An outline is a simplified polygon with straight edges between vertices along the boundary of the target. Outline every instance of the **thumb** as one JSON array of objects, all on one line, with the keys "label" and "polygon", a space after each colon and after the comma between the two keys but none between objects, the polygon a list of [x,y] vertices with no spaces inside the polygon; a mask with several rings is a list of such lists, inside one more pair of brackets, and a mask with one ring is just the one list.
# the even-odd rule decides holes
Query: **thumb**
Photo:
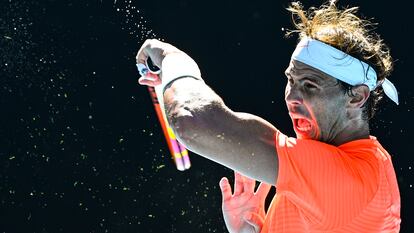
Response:
[{"label": "thumb", "polygon": [[260,232],[264,223],[264,219],[259,215],[255,213],[251,212],[247,212],[243,217],[244,220],[255,229],[255,232]]}]

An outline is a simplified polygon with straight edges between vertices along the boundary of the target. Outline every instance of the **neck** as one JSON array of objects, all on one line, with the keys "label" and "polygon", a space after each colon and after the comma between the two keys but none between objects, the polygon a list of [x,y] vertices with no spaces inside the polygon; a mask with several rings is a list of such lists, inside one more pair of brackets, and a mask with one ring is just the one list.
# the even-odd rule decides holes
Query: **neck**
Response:
[{"label": "neck", "polygon": [[362,139],[369,139],[369,126],[368,121],[364,121],[364,120],[359,119],[357,120],[352,120],[348,122],[344,128],[334,139],[331,143],[332,144],[336,146],[338,146],[351,141]]}]

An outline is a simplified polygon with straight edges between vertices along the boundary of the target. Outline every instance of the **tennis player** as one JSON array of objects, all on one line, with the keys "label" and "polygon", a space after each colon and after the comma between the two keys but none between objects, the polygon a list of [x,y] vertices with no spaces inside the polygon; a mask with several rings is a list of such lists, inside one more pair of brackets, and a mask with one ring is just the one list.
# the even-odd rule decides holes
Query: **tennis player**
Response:
[{"label": "tennis player", "polygon": [[[285,72],[286,79],[285,102],[297,137],[287,137],[274,126],[263,119],[250,114],[232,111],[214,91],[205,84],[195,60],[172,45],[156,40],[146,40],[138,52],[137,63],[145,64],[149,57],[161,70],[159,77],[143,75],[139,80],[141,85],[159,86],[164,93],[164,106],[170,123],[178,138],[188,149],[235,171],[235,185],[233,193],[226,177],[220,181],[223,199],[223,216],[229,232],[281,232],[285,233],[318,232],[366,233],[371,232],[400,232],[400,196],[395,173],[389,153],[381,145],[378,139],[370,134],[369,121],[373,116],[378,102],[384,94],[398,105],[398,97],[396,89],[389,79],[393,64],[388,48],[372,30],[370,22],[356,16],[357,8],[338,9],[333,2],[305,11],[299,2],[295,2],[288,9],[292,14],[296,29],[288,33],[298,33],[299,40]],[[264,211],[264,202],[271,185],[276,186],[276,194],[267,212]],[[256,179],[262,182],[255,192]]]}]

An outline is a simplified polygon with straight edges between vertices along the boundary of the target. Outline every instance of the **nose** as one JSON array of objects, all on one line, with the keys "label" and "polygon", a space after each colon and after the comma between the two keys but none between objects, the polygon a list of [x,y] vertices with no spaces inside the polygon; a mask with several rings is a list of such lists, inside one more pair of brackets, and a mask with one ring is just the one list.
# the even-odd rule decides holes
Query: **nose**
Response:
[{"label": "nose", "polygon": [[303,103],[303,97],[301,92],[297,86],[297,84],[292,84],[288,83],[285,90],[285,100],[288,105],[299,105]]}]

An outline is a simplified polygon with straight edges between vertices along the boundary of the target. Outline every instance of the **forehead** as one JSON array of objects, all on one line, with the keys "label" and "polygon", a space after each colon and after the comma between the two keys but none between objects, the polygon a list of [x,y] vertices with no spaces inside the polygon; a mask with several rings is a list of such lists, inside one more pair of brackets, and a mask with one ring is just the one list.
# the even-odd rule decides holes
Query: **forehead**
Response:
[{"label": "forehead", "polygon": [[299,78],[303,76],[310,75],[314,78],[315,78],[324,83],[337,83],[337,79],[313,67],[302,62],[295,60],[292,59],[289,64],[289,65],[285,71],[286,75],[292,78]]}]

